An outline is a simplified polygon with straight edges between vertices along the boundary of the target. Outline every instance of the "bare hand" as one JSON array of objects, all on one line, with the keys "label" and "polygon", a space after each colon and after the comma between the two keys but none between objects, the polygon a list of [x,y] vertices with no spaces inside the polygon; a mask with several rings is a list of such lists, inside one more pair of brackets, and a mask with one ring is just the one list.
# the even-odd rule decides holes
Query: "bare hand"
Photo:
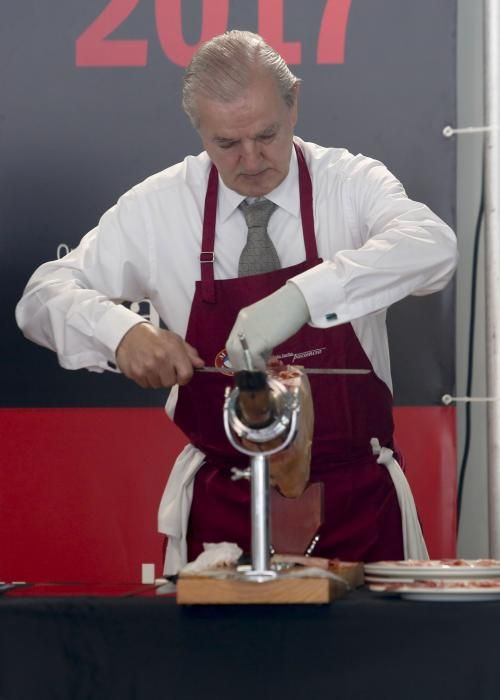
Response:
[{"label": "bare hand", "polygon": [[122,339],[116,351],[116,361],[123,374],[144,388],[151,388],[170,387],[176,384],[184,385],[188,383],[192,377],[194,369],[204,366],[204,362],[199,356],[197,351],[177,334],[171,331],[159,329],[148,323],[140,323],[129,330]]}]

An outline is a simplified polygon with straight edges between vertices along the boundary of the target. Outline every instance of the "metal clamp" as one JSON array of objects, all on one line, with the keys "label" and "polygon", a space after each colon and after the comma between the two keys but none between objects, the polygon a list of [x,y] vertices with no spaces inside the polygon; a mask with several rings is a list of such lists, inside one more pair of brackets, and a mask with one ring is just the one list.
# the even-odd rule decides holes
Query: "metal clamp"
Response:
[{"label": "metal clamp", "polygon": [[241,479],[245,479],[249,480],[251,477],[251,471],[250,466],[244,469],[240,469],[236,467],[231,468],[232,473],[231,480],[236,481]]},{"label": "metal clamp", "polygon": [[238,337],[240,341],[242,347],[244,359],[245,361],[247,371],[254,371],[253,363],[251,355],[249,348],[248,343],[244,334],[242,333],[238,333]]},{"label": "metal clamp", "polygon": [[272,423],[264,428],[250,428],[239,418],[238,411],[239,389],[227,387],[225,392],[224,415],[224,426],[226,434],[233,447],[239,451],[251,457],[255,456],[255,450],[246,449],[241,443],[242,439],[255,443],[264,443],[269,442],[286,433],[285,441],[274,448],[260,452],[265,456],[270,456],[286,448],[291,443],[295,436],[297,428],[297,421],[300,408],[298,395],[288,391],[284,384],[273,377],[269,377],[268,382],[275,405],[275,417]]}]

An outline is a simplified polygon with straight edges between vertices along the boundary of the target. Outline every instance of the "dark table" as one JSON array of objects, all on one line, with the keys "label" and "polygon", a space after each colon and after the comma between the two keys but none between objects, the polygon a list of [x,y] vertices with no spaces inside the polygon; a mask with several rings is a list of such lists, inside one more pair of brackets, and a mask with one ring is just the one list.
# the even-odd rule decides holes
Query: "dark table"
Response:
[{"label": "dark table", "polygon": [[328,606],[206,606],[178,607],[173,597],[146,595],[141,589],[123,596],[54,596],[26,595],[0,597],[0,700],[146,700],[150,698],[195,699],[260,699],[313,700],[317,698],[431,700],[500,700],[500,602],[414,602],[393,598],[380,598],[363,588]]}]

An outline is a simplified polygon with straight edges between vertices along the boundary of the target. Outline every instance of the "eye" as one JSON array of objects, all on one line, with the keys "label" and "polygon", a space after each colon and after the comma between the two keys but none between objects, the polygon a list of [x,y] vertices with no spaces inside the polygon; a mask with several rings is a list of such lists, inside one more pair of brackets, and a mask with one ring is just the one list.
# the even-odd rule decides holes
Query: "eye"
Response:
[{"label": "eye", "polygon": [[227,150],[233,147],[237,142],[235,141],[230,141],[228,142],[223,142],[219,143],[219,147],[224,150]]},{"label": "eye", "polygon": [[267,133],[260,136],[259,139],[261,142],[268,143],[272,141],[275,137],[277,133],[273,132],[271,133]]}]

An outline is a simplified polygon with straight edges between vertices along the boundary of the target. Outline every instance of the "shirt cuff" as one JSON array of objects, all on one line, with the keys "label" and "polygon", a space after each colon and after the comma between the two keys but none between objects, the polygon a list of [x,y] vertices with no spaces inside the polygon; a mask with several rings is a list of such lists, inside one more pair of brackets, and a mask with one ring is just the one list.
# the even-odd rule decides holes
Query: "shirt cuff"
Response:
[{"label": "shirt cuff", "polygon": [[121,304],[116,304],[107,311],[100,319],[95,328],[94,334],[96,339],[109,350],[109,360],[114,362],[116,349],[124,336],[132,327],[141,323],[147,323],[148,321],[138,314],[135,313]]},{"label": "shirt cuff", "polygon": [[311,325],[322,328],[331,327],[349,321],[344,291],[338,279],[335,263],[326,261],[288,280],[298,286],[304,297],[310,311]]}]

